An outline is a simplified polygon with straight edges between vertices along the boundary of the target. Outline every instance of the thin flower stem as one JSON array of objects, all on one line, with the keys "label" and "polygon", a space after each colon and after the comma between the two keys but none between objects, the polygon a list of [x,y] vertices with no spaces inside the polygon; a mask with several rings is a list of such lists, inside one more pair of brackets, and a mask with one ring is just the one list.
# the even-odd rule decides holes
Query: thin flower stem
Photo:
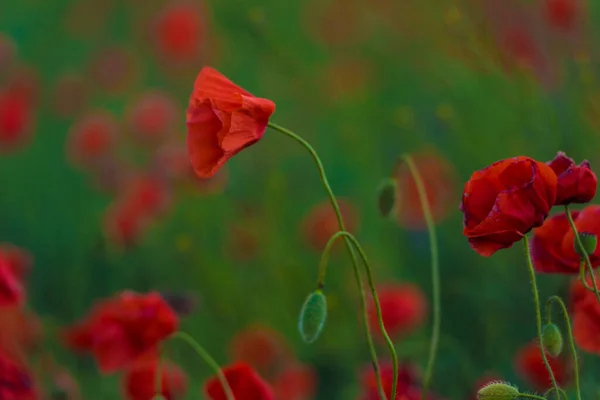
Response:
[{"label": "thin flower stem", "polygon": [[[559,391],[564,400],[569,400],[567,395],[565,391],[561,388],[559,388]],[[544,394],[544,398],[545,398],[549,395],[550,391],[555,390],[554,388],[549,388]]]},{"label": "thin flower stem", "polygon": [[178,338],[189,344],[204,361],[212,368],[220,382],[224,391],[227,400],[235,400],[232,390],[219,365],[201,345],[197,342],[188,334],[182,331],[178,331],[171,336],[170,339]]},{"label": "thin flower stem", "polygon": [[546,306],[548,315],[550,318],[552,303],[557,302],[561,309],[563,314],[568,335],[572,354],[573,355],[574,363],[573,371],[575,380],[575,384],[577,400],[581,400],[581,396],[580,387],[579,377],[578,358],[573,336],[572,331],[570,320],[567,309],[563,301],[560,297],[555,295],[550,297],[547,301]]},{"label": "thin flower stem", "polygon": [[559,388],[555,378],[554,374],[547,358],[546,352],[544,347],[542,333],[542,320],[541,316],[539,295],[536,281],[536,277],[531,258],[529,246],[529,240],[526,234],[523,236],[524,244],[528,269],[529,269],[530,281],[534,299],[537,326],[538,340],[543,361],[548,372],[556,394],[559,395]]},{"label": "thin flower stem", "polygon": [[431,380],[436,359],[439,341],[441,325],[441,300],[440,287],[439,264],[439,254],[436,235],[435,226],[426,191],[420,172],[410,156],[407,154],[400,157],[407,164],[415,182],[428,231],[429,237],[431,256],[431,265],[433,296],[433,329],[431,338],[429,354],[423,385],[421,400],[427,399],[427,394]]},{"label": "thin flower stem", "polygon": [[580,279],[585,288],[594,293],[598,302],[600,303],[600,292],[598,288],[592,264],[588,254],[581,240],[580,236],[573,219],[569,209],[569,205],[565,205],[565,211],[570,225],[573,232],[579,249],[587,266],[589,275],[591,276],[592,284],[593,287],[590,287],[585,276],[586,275],[585,271],[580,268]]},{"label": "thin flower stem", "polygon": [[[317,167],[321,181],[336,215],[338,226],[340,231],[346,231],[344,221],[336,198],[331,188],[326,175],[324,167],[320,158],[313,147],[305,140],[301,137],[293,132],[273,122],[269,122],[268,126],[277,131],[284,134],[297,142],[305,148],[311,155]],[[396,397],[398,370],[398,361],[394,346],[383,324],[381,313],[377,313],[378,322],[382,328],[382,332],[391,353],[393,365],[393,379],[392,384],[391,399],[395,399]],[[358,259],[347,236],[345,240],[346,247],[351,256],[355,271],[358,271]],[[378,297],[374,286],[370,284],[373,295],[375,301],[378,302]],[[376,361],[373,366],[375,373],[380,375]],[[372,341],[370,330],[366,329],[366,333],[370,341]],[[366,268],[370,276],[370,267],[366,264]],[[384,395],[381,400],[387,400]],[[369,318],[365,313],[364,318]],[[368,328],[368,323],[364,324]]]}]

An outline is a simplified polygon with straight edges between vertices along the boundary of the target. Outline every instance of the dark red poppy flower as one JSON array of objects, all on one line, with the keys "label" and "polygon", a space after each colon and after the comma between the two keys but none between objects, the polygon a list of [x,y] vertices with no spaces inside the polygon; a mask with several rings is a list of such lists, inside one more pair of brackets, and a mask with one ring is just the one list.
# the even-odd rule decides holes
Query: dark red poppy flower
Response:
[{"label": "dark red poppy flower", "polygon": [[86,105],[89,95],[89,91],[84,78],[78,74],[70,73],[61,77],[57,80],[53,89],[52,98],[52,105],[55,112],[62,117],[72,117],[81,111]]},{"label": "dark red poppy flower", "polygon": [[0,258],[0,307],[6,307],[13,306],[23,303],[25,296],[25,290],[22,282],[7,260]]},{"label": "dark red poppy flower", "polygon": [[581,8],[581,4],[580,0],[545,0],[543,3],[545,15],[550,26],[563,31],[569,31],[574,28],[580,13]]},{"label": "dark red poppy flower", "polygon": [[[236,363],[222,369],[222,371],[231,389],[236,400],[275,400],[272,388],[255,372],[249,364],[243,363]],[[204,387],[204,391],[207,397],[211,400],[227,400],[224,390],[219,379],[215,376],[206,381]]]},{"label": "dark red poppy flower", "polygon": [[558,152],[557,156],[551,161],[548,164],[556,174],[558,178],[556,199],[554,205],[564,205],[572,203],[589,203],[595,196],[598,182],[595,174],[590,168],[589,162],[585,160],[577,166],[572,158],[567,157],[564,152]]},{"label": "dark red poppy flower", "polygon": [[[534,229],[531,244],[531,252],[534,266],[537,272],[550,273],[578,274],[580,265],[580,257],[575,250],[575,237],[565,213],[561,213],[548,218],[541,227]],[[592,205],[580,211],[572,211],[571,215],[574,220],[578,232],[590,233],[600,236],[600,206]],[[600,247],[590,254],[590,260],[595,268],[600,265]]]},{"label": "dark red poppy flower", "polygon": [[0,243],[0,258],[6,261],[10,266],[15,275],[20,279],[25,279],[31,269],[33,261],[30,253],[23,249],[8,243]]},{"label": "dark red poppy flower", "polygon": [[160,14],[155,26],[153,34],[157,49],[159,53],[165,60],[177,62],[185,62],[195,60],[200,54],[205,40],[206,32],[206,25],[202,15],[207,15],[194,3],[189,2],[170,5]]},{"label": "dark red poppy flower", "polygon": [[13,400],[35,400],[39,398],[36,392],[33,377],[27,368],[22,364],[13,358],[4,353],[0,352],[0,399]]},{"label": "dark red poppy flower", "polygon": [[203,178],[212,177],[231,157],[260,140],[265,132],[269,119],[275,110],[275,104],[270,100],[258,98],[236,85],[213,68],[205,67],[200,72],[195,82],[187,114],[187,144],[191,162],[197,175]]},{"label": "dark red poppy flower", "polygon": [[295,363],[285,366],[283,370],[274,378],[273,385],[275,395],[277,399],[296,400],[309,400],[315,397],[317,382],[317,377],[315,371],[309,366]]},{"label": "dark red poppy flower", "polygon": [[[418,169],[422,179],[434,222],[438,223],[445,219],[455,205],[453,202],[457,195],[457,182],[456,173],[453,165],[449,162],[436,151],[426,150],[411,155],[413,161]],[[422,229],[426,227],[419,194],[410,170],[405,162],[399,162],[395,169],[394,175],[397,181],[396,212],[398,222],[403,226],[410,229]]]},{"label": "dark red poppy flower", "polygon": [[169,135],[173,133],[177,126],[179,110],[175,102],[171,97],[164,93],[156,91],[144,93],[133,103],[128,113],[128,125],[134,136],[140,142],[146,144],[157,144],[166,139]]},{"label": "dark red poppy flower", "polygon": [[248,327],[238,332],[231,340],[229,347],[229,351],[232,359],[238,361],[246,362],[256,369],[263,376],[269,378],[286,363],[291,360],[291,351],[284,337],[278,332],[266,326],[256,324]]},{"label": "dark red poppy flower", "polygon": [[[534,341],[526,345],[519,350],[515,357],[515,371],[534,389],[543,392],[552,387],[550,376],[544,364],[540,348],[537,342]],[[568,384],[569,378],[567,361],[562,358],[556,358],[546,355],[555,378],[559,386],[563,386]]]},{"label": "dark red poppy flower", "polygon": [[12,151],[26,143],[31,132],[31,128],[33,123],[33,106],[28,95],[19,90],[5,90],[0,92],[0,153],[5,152]]},{"label": "dark red poppy flower", "polygon": [[[594,294],[586,289],[579,280],[574,280],[570,289],[570,294],[573,330],[574,339],[579,348],[586,352],[594,354],[600,354],[600,338],[597,333],[600,328],[600,305],[597,301]],[[587,279],[588,285],[592,286],[591,278],[588,275]],[[596,276],[596,282],[600,284],[600,277]]]},{"label": "dark red poppy flower", "polygon": [[95,110],[90,112],[77,121],[71,128],[67,144],[67,154],[72,163],[80,168],[93,169],[104,159],[109,156],[115,149],[117,141],[117,136],[119,132],[119,125],[115,117],[107,111],[103,110]]},{"label": "dark red poppy flower", "polygon": [[[396,400],[421,400],[421,390],[420,386],[421,382],[420,374],[415,365],[409,364],[405,364],[399,366],[397,383]],[[364,369],[361,380],[362,384],[362,391],[359,400],[376,400],[380,399],[377,387],[377,380],[371,365]],[[382,381],[383,390],[387,397],[391,397],[393,378],[393,367],[391,362],[380,363],[380,370]],[[427,400],[434,400],[434,395],[429,394]]]},{"label": "dark red poppy flower", "polygon": [[[378,288],[378,296],[380,303],[383,321],[387,332],[391,337],[398,338],[412,332],[423,324],[427,315],[427,300],[423,292],[418,286],[406,283],[407,284],[387,284]],[[368,305],[369,323],[373,332],[381,336],[382,335],[379,325],[374,301],[371,299]]]},{"label": "dark red poppy flower", "polygon": [[463,221],[464,227],[463,233],[467,238],[472,248],[482,256],[490,256],[501,249],[510,247],[533,228],[541,226],[555,201],[557,184],[557,177],[553,170],[547,165],[527,157],[520,156],[499,161],[473,174],[465,185],[460,208],[464,215]]},{"label": "dark red poppy flower", "polygon": [[[304,239],[315,251],[322,252],[329,240],[339,229],[337,218],[329,200],[326,200],[313,207],[305,217],[301,227]],[[359,228],[360,222],[360,217],[356,208],[349,200],[342,198],[338,198],[339,208],[345,224],[346,231],[355,234]]]},{"label": "dark red poppy flower", "polygon": [[181,399],[186,392],[188,384],[186,375],[178,366],[170,362],[162,361],[160,365],[161,383],[161,393],[156,393],[157,383],[157,363],[156,359],[138,361],[130,368],[128,369],[123,378],[123,384],[125,396],[128,400],[153,400],[156,395],[160,394],[167,400]]},{"label": "dark red poppy flower", "polygon": [[70,328],[65,333],[66,342],[70,348],[83,353],[91,353],[96,360],[100,370],[104,373],[109,373],[124,369],[141,356],[156,351],[157,345],[178,329],[178,318],[159,293],[153,292],[146,294],[141,294],[127,291],[97,304],[85,320]]}]

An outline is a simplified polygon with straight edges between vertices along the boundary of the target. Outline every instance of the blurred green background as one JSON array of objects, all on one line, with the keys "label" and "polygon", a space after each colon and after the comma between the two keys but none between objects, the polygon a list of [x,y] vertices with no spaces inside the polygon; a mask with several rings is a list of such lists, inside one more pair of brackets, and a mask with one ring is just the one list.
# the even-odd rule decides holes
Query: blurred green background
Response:
[{"label": "blurred green background", "polygon": [[[352,203],[361,221],[356,233],[370,257],[377,282],[415,282],[431,298],[430,256],[426,229],[380,218],[375,206],[378,183],[392,173],[399,154],[432,151],[453,169],[448,177],[440,177],[453,195],[440,196],[439,233],[443,314],[442,342],[431,388],[446,399],[469,399],[476,380],[488,372],[528,387],[512,368],[516,350],[536,336],[533,306],[521,245],[485,260],[474,253],[461,233],[460,192],[471,173],[499,159],[524,154],[545,162],[561,149],[578,161],[585,158],[598,165],[600,95],[596,22],[600,3],[579,4],[573,26],[556,28],[546,16],[543,1],[401,0],[214,1],[172,2],[163,0],[4,0],[0,5],[0,56],[0,83],[5,87],[19,77],[36,89],[29,139],[17,146],[0,149],[0,240],[28,249],[35,259],[29,282],[30,307],[45,321],[44,347],[79,380],[84,399],[118,398],[118,376],[100,377],[92,361],[79,358],[63,348],[57,338],[58,329],[81,318],[95,301],[124,289],[195,293],[199,307],[181,324],[222,363],[229,362],[228,342],[235,333],[256,322],[279,330],[292,345],[300,361],[315,367],[319,382],[315,399],[353,399],[360,390],[359,372],[370,363],[349,259],[340,251],[332,258],[326,283],[330,312],[324,335],[313,345],[302,344],[297,329],[297,315],[306,295],[314,288],[320,254],[302,236],[302,224],[310,210],[327,199],[308,153],[283,135],[269,130],[260,143],[235,157],[227,166],[225,182],[210,193],[191,187],[172,189],[172,207],[146,229],[133,246],[119,247],[110,241],[103,220],[116,195],[94,185],[90,172],[74,166],[67,155],[67,139],[76,121],[97,107],[112,112],[119,122],[117,178],[129,170],[149,171],[155,148],[137,144],[126,121],[130,104],[146,91],[159,90],[172,97],[179,111],[169,141],[185,144],[185,109],[196,74],[203,65],[212,65],[241,86],[278,104],[273,120],[305,137],[320,153],[335,193]],[[157,42],[185,20],[161,32],[156,23],[170,7],[182,4],[198,8],[199,29],[174,33],[174,42],[189,40],[195,52],[178,60],[157,50]],[[202,381],[212,372],[179,344],[172,344],[172,356],[191,376],[189,398],[198,398]],[[424,366],[431,327],[430,321],[413,334],[395,343],[400,354]],[[600,363],[589,355],[582,360],[584,396],[595,396]],[[542,299],[554,293],[566,295],[566,277],[539,276]],[[56,89],[64,77],[75,77],[82,94],[61,114],[56,108],[76,94]],[[382,345],[379,354],[384,360],[388,353]],[[429,182],[435,195],[435,175]]]}]

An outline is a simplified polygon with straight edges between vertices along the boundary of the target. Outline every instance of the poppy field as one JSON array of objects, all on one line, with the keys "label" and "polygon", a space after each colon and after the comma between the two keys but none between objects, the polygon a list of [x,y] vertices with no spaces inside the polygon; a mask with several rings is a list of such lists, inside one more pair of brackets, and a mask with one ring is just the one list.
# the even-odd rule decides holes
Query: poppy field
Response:
[{"label": "poppy field", "polygon": [[423,400],[600,399],[600,245],[600,204],[596,198],[600,160],[600,80],[599,3],[586,0],[308,0],[304,1],[178,0],[4,0],[0,5],[0,400]]}]

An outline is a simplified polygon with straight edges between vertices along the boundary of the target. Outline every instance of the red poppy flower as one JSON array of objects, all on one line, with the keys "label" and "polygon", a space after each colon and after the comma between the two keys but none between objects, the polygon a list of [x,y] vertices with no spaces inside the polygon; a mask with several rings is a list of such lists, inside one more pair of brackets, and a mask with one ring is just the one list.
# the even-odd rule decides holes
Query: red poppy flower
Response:
[{"label": "red poppy flower", "polygon": [[564,205],[572,203],[588,203],[593,199],[596,193],[597,185],[597,177],[591,169],[589,162],[585,160],[577,166],[572,158],[567,157],[564,152],[558,152],[557,156],[551,161],[548,164],[556,174],[558,178],[555,205]]},{"label": "red poppy flower", "polygon": [[13,400],[35,400],[39,398],[34,387],[33,377],[26,367],[14,359],[3,353],[0,353],[0,384],[0,399]]},{"label": "red poppy flower", "polygon": [[238,361],[246,362],[256,369],[263,376],[270,377],[275,371],[279,371],[284,363],[288,362],[291,358],[291,352],[285,339],[280,333],[268,327],[260,325],[253,325],[238,332],[231,340],[229,350],[232,359]]},{"label": "red poppy flower", "polygon": [[122,201],[127,203],[127,207],[136,210],[142,214],[149,217],[158,216],[166,212],[171,204],[171,197],[167,186],[161,180],[149,175],[132,176],[128,179],[120,196]]},{"label": "red poppy flower", "polygon": [[546,17],[550,25],[555,28],[566,31],[570,30],[574,27],[580,13],[581,5],[579,4],[579,0],[545,0],[543,3]]},{"label": "red poppy flower", "polygon": [[[302,233],[306,242],[316,251],[320,252],[323,251],[328,241],[339,229],[337,218],[329,200],[326,200],[316,205],[305,217],[302,224]],[[344,220],[346,231],[355,234],[360,224],[360,220],[358,212],[354,206],[350,201],[343,198],[338,198],[338,202],[341,214]]]},{"label": "red poppy flower", "polygon": [[130,128],[136,139],[143,143],[150,144],[155,144],[164,140],[175,130],[178,120],[179,111],[175,102],[171,97],[164,93],[158,92],[148,92],[141,95],[134,103],[128,113],[128,123]]},{"label": "red poppy flower", "polygon": [[[157,394],[156,389],[156,383],[157,363],[156,359],[138,361],[130,368],[127,371],[123,378],[123,384],[126,397],[129,400],[153,400]],[[166,400],[170,400],[182,398],[186,391],[188,383],[186,375],[179,367],[172,363],[163,361],[160,366],[161,380],[161,394]]]},{"label": "red poppy flower", "polygon": [[30,354],[40,344],[43,333],[43,327],[38,317],[34,314],[23,309],[23,307],[4,307],[0,309],[0,325],[2,328],[0,331],[0,349],[9,355],[22,357]]},{"label": "red poppy flower", "polygon": [[[543,392],[552,387],[550,376],[544,364],[540,348],[537,342],[531,342],[520,349],[515,356],[515,371],[534,389]],[[548,355],[547,358],[556,380],[559,386],[565,386],[568,382],[568,367],[565,359],[559,358],[553,358]]]},{"label": "red poppy flower", "polygon": [[[272,388],[253,370],[251,366],[245,363],[236,363],[222,369],[222,371],[231,389],[236,400],[275,400]],[[205,394],[211,400],[226,400],[227,398],[221,383],[217,377],[212,377],[205,383],[204,388]]]},{"label": "red poppy flower", "polygon": [[140,209],[133,207],[130,202],[118,201],[109,206],[104,217],[104,227],[107,237],[114,243],[124,247],[130,247],[136,244],[148,226],[148,218]]},{"label": "red poppy flower", "polygon": [[[422,325],[425,320],[427,313],[427,300],[421,289],[417,286],[412,284],[388,284],[378,288],[378,293],[384,325],[389,335],[396,338],[410,333]],[[368,305],[369,321],[372,331],[380,335],[382,334],[378,322],[374,301],[371,299]]]},{"label": "red poppy flower", "polygon": [[103,110],[94,110],[89,113],[76,122],[71,128],[67,145],[67,155],[74,165],[83,168],[93,168],[100,162],[111,154],[115,149],[119,127],[118,123],[114,116],[108,112]]},{"label": "red poppy flower", "polygon": [[483,256],[490,256],[498,250],[510,247],[533,228],[542,225],[556,199],[557,176],[549,166],[527,157],[520,156],[499,161],[473,174],[465,185],[460,208],[464,215],[463,221],[464,227],[463,233],[474,250]]},{"label": "red poppy flower", "polygon": [[171,5],[162,12],[157,21],[154,32],[157,50],[166,60],[178,62],[184,62],[193,60],[200,54],[206,33],[206,26],[200,9],[193,3],[182,3],[180,4]]},{"label": "red poppy flower", "polygon": [[[434,222],[438,223],[448,216],[451,209],[450,205],[455,203],[457,183],[456,173],[453,165],[435,151],[428,150],[412,154],[412,160],[418,169],[425,186],[425,190]],[[394,175],[397,182],[396,211],[398,222],[403,226],[410,229],[422,229],[426,227],[419,194],[413,177],[406,163],[401,162],[397,165]]]},{"label": "red poppy flower", "polygon": [[317,377],[315,372],[310,366],[298,364],[293,364],[285,367],[277,376],[274,380],[273,385],[274,391],[277,399],[296,400],[309,400],[314,398],[316,391]]},{"label": "red poppy flower", "polygon": [[11,266],[6,260],[0,258],[0,307],[14,306],[23,302],[25,297],[25,291],[22,283],[18,276],[16,275]]},{"label": "red poppy flower", "polygon": [[275,110],[275,105],[272,101],[256,97],[233,83],[213,68],[205,67],[200,72],[195,82],[187,114],[187,143],[190,159],[196,173],[201,177],[205,178],[212,177],[231,157],[260,140],[265,132],[269,118]]},{"label": "red poppy flower", "polygon": [[33,121],[33,109],[30,98],[19,90],[5,90],[0,93],[0,152],[11,151],[24,144],[30,134]]},{"label": "red poppy flower", "polygon": [[[593,293],[587,290],[579,280],[574,280],[571,286],[570,295],[572,314],[573,333],[574,339],[579,348],[589,353],[596,354],[600,354],[600,338],[597,333],[600,328],[600,307]],[[592,287],[591,277],[587,277],[588,283]],[[596,276],[596,281],[600,283],[600,277]]]},{"label": "red poppy flower", "polygon": [[75,351],[90,353],[94,356],[102,373],[109,373],[121,370],[143,355],[155,351],[158,344],[178,329],[178,318],[159,293],[140,294],[132,292],[124,292],[119,295],[101,302],[94,307],[88,317],[80,323],[68,329],[65,335],[66,343]]},{"label": "red poppy flower", "polygon": [[[531,254],[536,271],[546,273],[578,274],[580,265],[580,257],[575,250],[575,237],[565,213],[561,213],[548,218],[541,227],[534,229],[531,244]],[[591,233],[600,236],[600,206],[594,205],[585,208],[581,211],[572,211],[571,215],[579,232]],[[595,268],[600,265],[600,248],[597,248],[590,256],[590,260]]]},{"label": "red poppy flower", "polygon": [[52,103],[54,111],[59,115],[63,117],[70,117],[75,115],[85,107],[88,99],[89,93],[87,85],[83,77],[76,74],[66,74],[57,80],[52,93]]},{"label": "red poppy flower", "polygon": [[[420,376],[419,372],[414,365],[410,364],[400,365],[398,372],[396,400],[421,400]],[[365,368],[362,374],[362,393],[359,397],[360,400],[377,400],[380,398],[378,393],[376,376],[371,366]],[[389,399],[391,396],[393,377],[393,367],[391,362],[388,362],[380,364],[380,372],[382,380],[382,384],[384,392]],[[430,394],[427,400],[433,400],[434,396]]]},{"label": "red poppy flower", "polygon": [[30,272],[32,265],[32,256],[25,250],[10,244],[5,243],[0,245],[0,258],[6,261],[16,276],[20,279],[24,279]]}]

